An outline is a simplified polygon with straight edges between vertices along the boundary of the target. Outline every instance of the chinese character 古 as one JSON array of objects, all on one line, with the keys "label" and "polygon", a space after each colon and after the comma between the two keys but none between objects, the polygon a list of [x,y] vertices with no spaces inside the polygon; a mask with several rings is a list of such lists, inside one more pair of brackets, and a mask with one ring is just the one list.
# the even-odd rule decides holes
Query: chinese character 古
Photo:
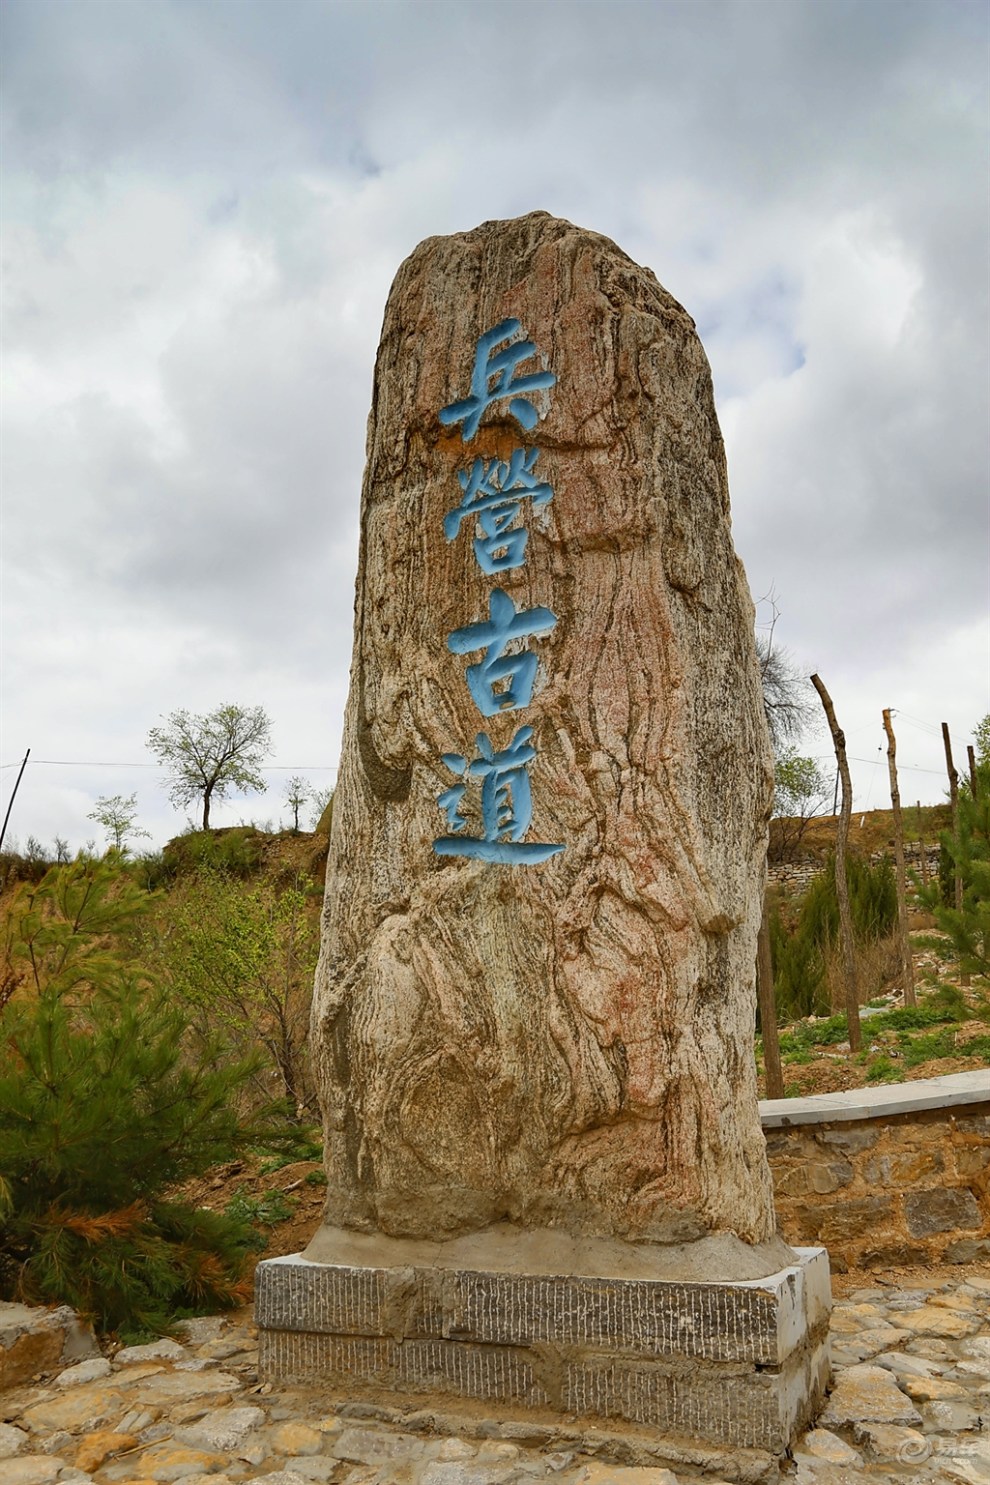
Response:
[{"label": "chinese character \u53e4", "polygon": [[[527,611],[517,610],[511,597],[501,589],[494,589],[489,599],[489,620],[471,624],[451,632],[447,644],[452,653],[465,654],[484,648],[486,652],[483,660],[466,668],[466,680],[473,699],[483,716],[494,716],[503,711],[529,706],[532,697],[538,662],[535,652],[527,650],[505,655],[506,646],[513,640],[546,634],[555,627],[557,620],[552,611],[542,606]],[[495,684],[508,680],[508,686],[496,692]]]},{"label": "chinese character \u53e4", "polygon": [[532,800],[528,768],[537,755],[532,743],[533,727],[525,726],[518,729],[507,748],[495,751],[487,733],[478,734],[476,741],[479,756],[469,761],[460,754],[443,754],[443,761],[456,775],[482,778],[481,810],[484,835],[481,839],[459,835],[468,822],[459,814],[460,803],[467,783],[456,784],[439,796],[438,802],[445,812],[452,834],[434,841],[434,850],[441,856],[462,855],[494,863],[513,864],[539,864],[563,850],[563,844],[526,843],[521,840],[532,821]]},{"label": "chinese character \u53e4", "polygon": [[483,412],[494,402],[510,397],[508,410],[527,432],[538,422],[539,415],[531,401],[517,394],[551,388],[556,382],[555,374],[547,370],[514,377],[516,367],[536,353],[536,345],[527,339],[515,341],[496,353],[495,347],[510,340],[521,331],[520,321],[508,318],[480,336],[477,343],[470,397],[443,408],[439,413],[439,420],[445,427],[463,422],[462,439],[465,443],[476,434]]},{"label": "chinese character \u53e4", "polygon": [[538,480],[534,472],[538,449],[519,449],[512,450],[508,464],[496,458],[488,459],[476,458],[470,469],[459,470],[457,476],[463,492],[462,502],[445,515],[443,525],[448,542],[455,538],[465,517],[475,517],[484,534],[474,540],[473,546],[478,564],[487,575],[523,566],[528,533],[524,528],[514,528],[513,523],[519,516],[522,499],[531,499],[534,507],[547,504],[553,497],[552,486]]}]

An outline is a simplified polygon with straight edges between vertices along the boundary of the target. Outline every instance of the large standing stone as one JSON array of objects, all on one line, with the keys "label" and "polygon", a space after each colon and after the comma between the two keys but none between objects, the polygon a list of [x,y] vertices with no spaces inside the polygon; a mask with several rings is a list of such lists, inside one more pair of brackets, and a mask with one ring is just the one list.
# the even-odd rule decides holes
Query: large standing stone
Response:
[{"label": "large standing stone", "polygon": [[[312,1024],[326,1126],[329,1225],[402,1237],[453,1237],[500,1222],[668,1244],[726,1232],[758,1244],[774,1233],[772,1194],[757,1109],[753,1048],[755,940],[761,902],[772,770],[753,640],[753,605],[731,543],[726,470],[707,360],[689,314],[609,240],[541,213],[422,243],[399,270],[385,313],[369,429],[350,692],[330,844],[323,937]],[[479,731],[504,750],[521,724],[534,727],[530,841],[564,845],[542,865],[507,865],[436,854],[433,842],[450,830],[436,800],[455,780],[440,755],[472,752]],[[487,576],[474,558],[472,518],[448,541],[443,517],[462,500],[457,471],[520,448],[537,448],[536,475],[553,488],[552,502],[522,509],[528,540],[524,566]],[[497,587],[521,610],[551,609],[554,628],[525,642],[540,658],[536,691],[525,709],[483,718],[465,682],[465,659],[447,649],[451,631],[486,619]],[[515,375],[552,370],[556,385],[529,395],[541,418],[527,434],[501,397],[466,442],[464,425],[442,426],[439,411],[467,397],[479,336],[510,318],[537,347]],[[466,835],[482,833],[469,779]]]}]

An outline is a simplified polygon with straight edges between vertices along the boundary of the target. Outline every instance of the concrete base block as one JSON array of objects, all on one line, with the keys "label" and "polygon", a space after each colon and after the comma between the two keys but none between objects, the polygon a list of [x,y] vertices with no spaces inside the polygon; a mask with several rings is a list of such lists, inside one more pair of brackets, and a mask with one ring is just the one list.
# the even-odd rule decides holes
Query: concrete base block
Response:
[{"label": "concrete base block", "polygon": [[827,1332],[831,1302],[827,1253],[820,1249],[796,1249],[794,1264],[766,1278],[731,1282],[700,1282],[478,1271],[424,1266],[366,1266],[312,1262],[299,1255],[265,1261],[257,1267],[256,1298],[261,1374],[268,1379],[313,1380],[402,1395],[435,1394],[654,1430],[702,1445],[780,1456],[820,1407],[829,1375]]}]

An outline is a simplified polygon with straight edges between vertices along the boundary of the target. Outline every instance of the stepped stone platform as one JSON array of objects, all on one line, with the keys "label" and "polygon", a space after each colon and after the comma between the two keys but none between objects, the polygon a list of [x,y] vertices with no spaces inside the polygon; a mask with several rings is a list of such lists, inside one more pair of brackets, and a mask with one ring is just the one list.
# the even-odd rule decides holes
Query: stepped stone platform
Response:
[{"label": "stepped stone platform", "polygon": [[261,1374],[271,1380],[315,1380],[402,1393],[434,1393],[606,1422],[640,1425],[721,1448],[780,1455],[820,1406],[829,1375],[827,1332],[831,1305],[828,1260],[823,1249],[796,1250],[793,1263],[765,1277],[727,1281],[656,1279],[608,1274],[513,1271],[394,1262],[395,1241],[387,1262],[354,1262],[355,1236],[341,1233],[341,1249],[352,1261],[314,1261],[301,1254],[261,1262],[255,1279]]}]

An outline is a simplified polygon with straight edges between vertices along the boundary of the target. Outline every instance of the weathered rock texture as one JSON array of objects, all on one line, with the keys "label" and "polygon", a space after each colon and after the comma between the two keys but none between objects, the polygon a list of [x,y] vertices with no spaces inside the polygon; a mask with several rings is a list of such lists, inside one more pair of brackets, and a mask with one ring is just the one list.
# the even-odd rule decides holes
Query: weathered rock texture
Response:
[{"label": "weathered rock texture", "polygon": [[[754,648],[752,603],[730,539],[726,470],[707,361],[688,313],[610,241],[541,213],[422,243],[400,269],[386,309],[369,427],[350,695],[334,810],[313,1026],[327,1131],[328,1223],[400,1236],[444,1237],[500,1221],[670,1243],[724,1231],[760,1243],[774,1232],[771,1187],[757,1110],[753,1049],[754,969],[772,775]],[[471,751],[482,729],[502,748],[521,724],[535,727],[530,840],[566,846],[543,866],[495,865],[435,854],[432,842],[448,830],[436,799],[453,781],[440,755]],[[448,543],[442,519],[461,500],[456,471],[519,447],[538,447],[538,477],[553,486],[553,503],[522,513],[530,535],[525,566],[488,578],[473,559],[471,521]],[[481,718],[465,684],[465,659],[446,648],[452,630],[487,618],[493,587],[503,586],[519,608],[550,607],[559,621],[540,641],[537,692],[526,710]],[[478,336],[508,317],[517,319],[540,352],[518,374],[550,367],[558,383],[533,398],[544,414],[529,434],[496,402],[469,443],[437,421],[440,409],[467,396]]]}]

